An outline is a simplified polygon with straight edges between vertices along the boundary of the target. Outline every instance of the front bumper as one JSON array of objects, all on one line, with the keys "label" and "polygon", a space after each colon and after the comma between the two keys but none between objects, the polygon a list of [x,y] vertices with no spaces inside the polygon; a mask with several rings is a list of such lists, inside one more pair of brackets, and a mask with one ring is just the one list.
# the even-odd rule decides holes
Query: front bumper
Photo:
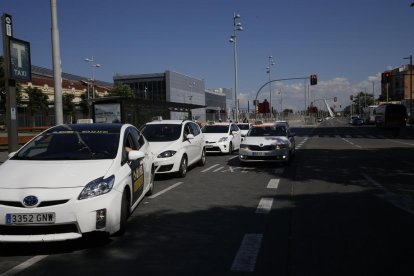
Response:
[{"label": "front bumper", "polygon": [[264,151],[254,151],[247,149],[240,149],[239,152],[239,160],[243,162],[286,162],[290,159],[289,153],[289,149],[287,148],[282,148],[284,149],[279,149]]},{"label": "front bumper", "polygon": [[[106,232],[112,234],[119,230],[120,224],[119,224],[122,193],[113,189],[107,194],[83,200],[69,199],[67,201],[59,199],[55,205],[53,202],[56,197],[52,195],[52,191],[45,189],[31,189],[27,194],[42,195],[42,198],[48,198],[51,203],[46,207],[27,208],[18,206],[20,200],[12,200],[17,197],[11,194],[8,196],[2,194],[0,209],[0,242],[41,242],[60,241],[80,238],[84,233],[97,231]],[[45,224],[6,224],[6,214],[42,214],[45,213],[55,213],[55,223]],[[62,192],[65,194],[73,194],[78,192],[79,188],[73,189],[69,188]],[[105,214],[104,218],[100,217],[100,225],[98,222],[98,212]]]},{"label": "front bumper", "polygon": [[171,173],[178,172],[181,160],[180,155],[176,153],[174,156],[166,158],[155,158],[154,167],[155,165],[155,173],[158,174],[166,174]]},{"label": "front bumper", "polygon": [[229,153],[229,143],[228,141],[224,142],[215,142],[209,141],[205,143],[206,152],[226,153]]}]

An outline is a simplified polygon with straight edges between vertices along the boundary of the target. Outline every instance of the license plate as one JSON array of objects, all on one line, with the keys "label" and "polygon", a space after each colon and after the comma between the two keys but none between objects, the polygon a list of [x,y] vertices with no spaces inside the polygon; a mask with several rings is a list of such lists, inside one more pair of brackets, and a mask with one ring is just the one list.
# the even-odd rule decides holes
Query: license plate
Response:
[{"label": "license plate", "polygon": [[269,153],[265,152],[252,152],[252,155],[255,156],[264,156],[271,155]]},{"label": "license plate", "polygon": [[206,144],[206,148],[212,148],[213,146],[214,145]]},{"label": "license plate", "polygon": [[49,212],[51,213],[36,213],[14,214],[6,214],[6,224],[51,224],[55,223],[55,213]]}]

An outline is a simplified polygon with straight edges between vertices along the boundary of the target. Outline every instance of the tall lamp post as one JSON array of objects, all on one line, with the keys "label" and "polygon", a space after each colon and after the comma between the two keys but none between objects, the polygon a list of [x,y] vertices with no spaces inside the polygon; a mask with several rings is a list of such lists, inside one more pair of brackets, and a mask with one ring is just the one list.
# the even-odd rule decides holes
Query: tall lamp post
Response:
[{"label": "tall lamp post", "polygon": [[240,15],[235,13],[234,12],[233,19],[233,33],[230,38],[228,42],[233,43],[234,49],[234,78],[235,84],[234,82],[235,108],[235,121],[238,121],[238,109],[237,90],[237,56],[236,43],[237,45],[236,31],[242,31],[243,29],[241,23],[237,21],[240,17]]},{"label": "tall lamp post", "polygon": [[403,59],[409,59],[410,61],[409,73],[410,77],[410,92],[409,90],[410,96],[410,124],[412,124],[413,120],[413,114],[412,105],[413,101],[412,96],[412,77],[413,73],[412,66],[412,55],[408,56],[410,57],[406,57]]},{"label": "tall lamp post", "polygon": [[275,64],[272,56],[269,56],[268,59],[268,66],[266,67],[267,71],[266,72],[268,73],[269,77],[269,104],[270,120],[272,117],[272,102],[271,93],[272,95],[271,86],[271,82],[270,84],[271,78],[271,66],[274,66]]},{"label": "tall lamp post", "polygon": [[[92,68],[92,80],[91,78],[92,84],[92,97],[94,100],[95,96],[95,69],[101,66],[100,64],[96,64],[94,61],[93,55],[92,58],[85,58],[85,62],[87,62],[91,64]],[[88,96],[88,101],[89,99],[89,94]]]}]

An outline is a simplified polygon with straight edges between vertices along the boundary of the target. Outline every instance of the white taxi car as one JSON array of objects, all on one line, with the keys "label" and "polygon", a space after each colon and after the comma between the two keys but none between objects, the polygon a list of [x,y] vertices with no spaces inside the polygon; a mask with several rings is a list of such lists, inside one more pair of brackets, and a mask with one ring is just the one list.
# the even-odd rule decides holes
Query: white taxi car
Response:
[{"label": "white taxi car", "polygon": [[206,153],[204,145],[204,136],[198,124],[189,120],[154,120],[154,121],[146,123],[141,130],[143,134],[149,142],[151,150],[155,156],[155,174],[169,174],[174,173],[178,175],[178,177],[185,177],[187,172],[187,167],[197,163],[203,167],[206,162]]},{"label": "white taxi car", "polygon": [[202,132],[204,133],[206,149],[207,152],[225,153],[230,154],[235,150],[239,149],[241,141],[241,132],[237,124],[228,122],[229,123],[223,122],[225,123],[211,123],[207,124],[202,128]]},{"label": "white taxi car", "polygon": [[147,193],[152,193],[153,189],[154,171],[153,158],[149,151],[148,142],[134,126],[126,124],[74,124],[72,125],[58,125],[47,130],[36,136],[15,153],[9,154],[9,159],[0,166],[0,242],[43,242],[76,239],[89,232],[101,232],[122,234],[125,230],[127,218]]},{"label": "white taxi car", "polygon": [[239,152],[239,160],[243,162],[263,162],[265,161],[289,163],[294,155],[295,153],[295,134],[291,132],[287,124],[283,123],[266,123],[268,124],[253,125],[245,138],[241,144]]}]

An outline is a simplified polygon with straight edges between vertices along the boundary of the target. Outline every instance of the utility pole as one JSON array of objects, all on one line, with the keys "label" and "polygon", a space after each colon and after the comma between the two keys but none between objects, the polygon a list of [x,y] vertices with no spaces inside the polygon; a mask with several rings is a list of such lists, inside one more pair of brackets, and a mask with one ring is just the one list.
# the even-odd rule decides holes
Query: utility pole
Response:
[{"label": "utility pole", "polygon": [[50,0],[51,12],[51,18],[52,26],[51,30],[52,34],[52,55],[53,61],[54,83],[54,95],[55,117],[55,122],[58,126],[58,124],[63,124],[63,117],[62,94],[62,89],[61,66],[60,50],[59,37],[59,31],[57,25],[57,9],[56,0]]}]

